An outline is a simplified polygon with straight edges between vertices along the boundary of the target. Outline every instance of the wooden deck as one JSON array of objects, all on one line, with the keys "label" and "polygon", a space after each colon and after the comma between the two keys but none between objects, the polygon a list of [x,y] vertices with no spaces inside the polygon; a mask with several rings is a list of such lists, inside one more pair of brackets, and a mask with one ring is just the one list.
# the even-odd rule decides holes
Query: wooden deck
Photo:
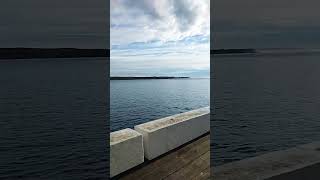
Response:
[{"label": "wooden deck", "polygon": [[206,180],[210,179],[210,136],[211,135],[207,134],[185,145],[165,154],[157,159],[151,161],[147,161],[141,165],[128,171],[121,175],[114,178],[114,179],[127,180],[133,180],[137,179],[142,180],[152,180],[163,179],[167,180],[171,179],[174,180],[181,179],[186,180],[190,179],[199,180]]}]

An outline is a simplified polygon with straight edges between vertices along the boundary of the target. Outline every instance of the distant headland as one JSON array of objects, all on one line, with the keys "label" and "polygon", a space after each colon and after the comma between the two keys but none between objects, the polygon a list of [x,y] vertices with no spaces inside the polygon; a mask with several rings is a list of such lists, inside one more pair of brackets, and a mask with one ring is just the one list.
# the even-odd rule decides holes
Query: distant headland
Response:
[{"label": "distant headland", "polygon": [[25,59],[46,58],[71,58],[90,57],[110,57],[110,50],[108,49],[88,49],[66,48],[0,48],[0,60],[3,59]]},{"label": "distant headland", "polygon": [[211,55],[216,54],[235,54],[250,53],[256,53],[256,50],[254,49],[213,49],[215,50],[210,50],[210,53]]},{"label": "distant headland", "polygon": [[137,80],[152,79],[180,79],[191,78],[189,77],[181,77],[165,76],[160,76],[144,77],[126,77],[120,76],[122,77],[113,76],[115,77],[110,77],[110,80]]}]

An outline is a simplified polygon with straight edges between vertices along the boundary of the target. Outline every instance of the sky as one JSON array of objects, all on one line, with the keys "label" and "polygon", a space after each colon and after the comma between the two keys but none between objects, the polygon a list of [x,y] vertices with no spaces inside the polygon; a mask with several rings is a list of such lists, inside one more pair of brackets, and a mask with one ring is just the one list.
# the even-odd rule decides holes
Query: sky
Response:
[{"label": "sky", "polygon": [[319,5],[320,7],[320,1],[316,0],[243,0],[239,1],[229,0],[214,0],[212,6],[212,10],[211,19],[213,23],[212,31],[211,48],[217,49],[224,48],[320,48],[320,22],[318,19],[320,16]]},{"label": "sky", "polygon": [[108,1],[104,0],[1,0],[0,13],[0,48],[9,47],[11,48],[16,47],[64,48],[62,47],[79,48],[109,48],[108,37],[109,39],[109,29],[108,24],[109,20],[108,15],[109,8]]},{"label": "sky", "polygon": [[110,6],[111,10],[110,15],[110,35],[111,55],[110,70],[111,76],[178,76],[201,77],[209,77],[210,65],[210,0],[204,0],[197,1],[189,0],[110,0]]}]

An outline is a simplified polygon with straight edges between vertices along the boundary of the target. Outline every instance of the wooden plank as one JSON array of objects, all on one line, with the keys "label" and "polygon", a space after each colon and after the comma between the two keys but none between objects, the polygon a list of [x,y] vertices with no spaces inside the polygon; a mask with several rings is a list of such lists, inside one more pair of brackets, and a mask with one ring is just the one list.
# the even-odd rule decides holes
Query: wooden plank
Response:
[{"label": "wooden plank", "polygon": [[179,150],[177,152],[171,153],[173,154],[162,159],[162,161],[157,161],[159,162],[155,168],[151,171],[149,171],[139,178],[144,179],[161,179],[178,170],[181,168],[183,168],[186,164],[195,159],[206,151],[203,147],[204,146],[209,146],[209,141],[205,141],[200,144],[196,146],[192,146],[194,147],[187,150],[189,151],[185,151],[185,149]]},{"label": "wooden plank", "polygon": [[[166,178],[171,174],[179,170],[192,162],[196,159],[203,161],[200,157],[208,152],[210,148],[210,137],[211,136],[207,135],[179,148],[172,151],[152,161],[148,162],[140,168],[118,178],[122,180],[133,179],[137,179],[146,180],[151,179],[153,180]],[[208,157],[208,162],[210,159]]]},{"label": "wooden plank", "polygon": [[196,177],[200,175],[201,173],[201,172],[210,167],[210,154],[209,147],[202,147],[208,150],[207,151],[207,152],[202,155],[188,164],[184,167],[170,175],[166,178],[164,178],[170,180],[181,179],[191,179]]},{"label": "wooden plank", "polygon": [[207,180],[211,179],[211,175],[210,170],[211,170],[209,166],[208,168],[207,168],[200,173],[199,176],[197,176],[191,179],[194,180]]}]

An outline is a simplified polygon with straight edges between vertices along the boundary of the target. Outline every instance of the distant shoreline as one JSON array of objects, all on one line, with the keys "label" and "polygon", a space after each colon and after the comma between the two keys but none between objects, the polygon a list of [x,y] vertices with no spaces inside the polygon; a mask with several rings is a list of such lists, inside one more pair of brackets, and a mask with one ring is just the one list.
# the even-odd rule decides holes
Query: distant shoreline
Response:
[{"label": "distant shoreline", "polygon": [[163,76],[156,76],[154,77],[110,77],[110,80],[139,80],[154,79],[186,79],[191,77],[179,77]]},{"label": "distant shoreline", "polygon": [[72,58],[91,57],[110,57],[110,50],[108,49],[88,49],[66,48],[0,48],[0,60],[17,59],[28,59],[49,58]]},{"label": "distant shoreline", "polygon": [[256,50],[254,49],[213,49],[215,50],[210,50],[210,54],[235,54],[251,53],[256,53]]}]

